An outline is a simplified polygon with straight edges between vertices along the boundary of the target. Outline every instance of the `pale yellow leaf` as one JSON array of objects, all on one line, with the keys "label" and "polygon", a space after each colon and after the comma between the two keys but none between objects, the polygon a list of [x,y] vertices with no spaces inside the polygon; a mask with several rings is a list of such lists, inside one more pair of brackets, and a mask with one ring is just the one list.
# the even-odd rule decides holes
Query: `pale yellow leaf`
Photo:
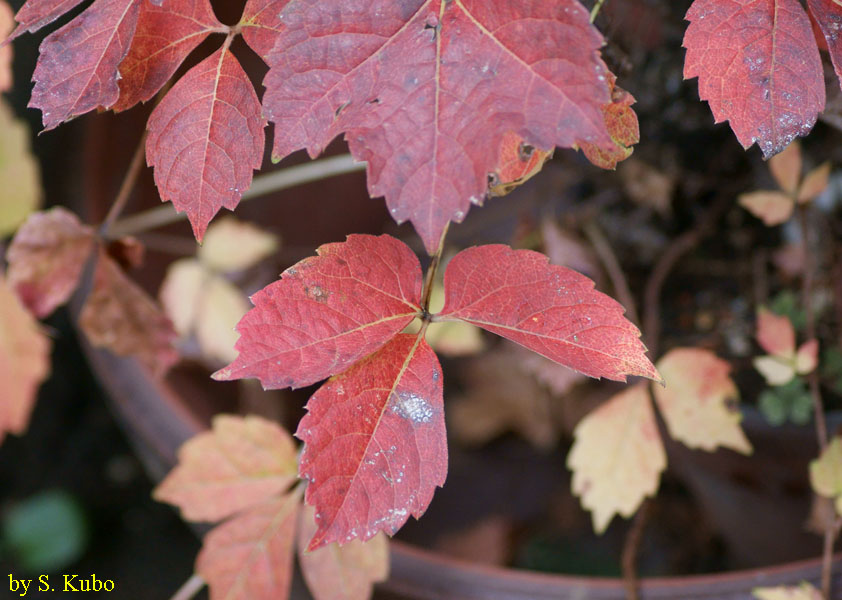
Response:
[{"label": "pale yellow leaf", "polygon": [[41,331],[36,320],[25,309],[0,274],[0,379],[3,383],[0,395],[0,443],[7,432],[18,435],[24,432],[28,424],[39,386],[48,374],[50,365],[50,341]]},{"label": "pale yellow leaf", "polygon": [[593,525],[596,532],[603,532],[615,514],[628,518],[635,512],[645,497],[654,495],[658,487],[661,473],[666,465],[666,455],[658,432],[647,383],[641,382],[617,394],[582,420],[575,429],[575,441],[567,459],[567,465],[573,472],[572,488],[584,507],[592,512]]},{"label": "pale yellow leaf", "polygon": [[243,417],[228,415],[219,415],[213,419],[213,429],[193,437],[182,446],[178,453],[178,464],[155,490],[154,498],[179,506],[184,518],[191,521],[216,521],[263,501],[267,498],[288,488],[297,477],[297,458],[295,445],[290,435],[276,423],[254,416]]},{"label": "pale yellow leaf", "polygon": [[798,374],[804,375],[813,371],[818,366],[818,355],[819,345],[818,340],[813,339],[805,342],[798,348],[795,359],[795,368]]},{"label": "pale yellow leaf", "polygon": [[233,347],[240,336],[235,329],[236,325],[249,309],[250,305],[244,294],[235,286],[222,277],[214,275],[209,278],[203,287],[199,301],[198,313],[195,325],[197,339],[203,355],[226,364],[234,361],[239,354]]},{"label": "pale yellow leaf", "polygon": [[[482,350],[486,344],[478,327],[462,321],[450,321],[446,322],[434,322],[429,325],[426,332],[426,340],[434,350],[441,354],[448,356],[465,356],[475,354]],[[441,281],[436,281],[433,285],[430,296],[429,311],[434,314],[440,311],[444,304],[444,290]]]},{"label": "pale yellow leaf", "polygon": [[729,376],[730,365],[707,350],[695,348],[677,348],[666,354],[656,365],[666,383],[666,387],[653,384],[653,391],[660,410],[672,437],[690,447],[713,451],[720,445],[745,454],[751,454],[752,448],[740,425],[741,415],[735,404],[738,397],[737,387]]},{"label": "pale yellow leaf", "polygon": [[[16,119],[11,108],[4,99],[0,97],[0,238],[15,231],[26,219],[34,211],[40,206],[42,199],[41,179],[38,163],[31,151],[29,129],[24,121]],[[7,47],[0,50],[0,91],[2,91],[2,53]],[[0,2],[0,12],[6,6]]]},{"label": "pale yellow leaf", "polygon": [[769,386],[781,386],[791,381],[796,374],[796,370],[791,360],[783,359],[775,356],[767,355],[755,357],[752,362],[757,371],[763,376]]},{"label": "pale yellow leaf", "polygon": [[168,268],[163,282],[159,291],[159,298],[163,308],[180,337],[186,337],[193,331],[197,316],[200,297],[204,284],[211,276],[207,269],[195,259],[185,258],[173,262]]},{"label": "pale yellow leaf", "polygon": [[365,542],[355,539],[341,546],[335,543],[320,548],[311,552],[305,551],[310,540],[316,532],[317,528],[312,507],[304,505],[300,513],[300,520],[297,538],[298,555],[302,573],[314,600],[364,600],[371,597],[374,583],[386,580],[389,573],[389,549],[387,536],[382,532]]},{"label": "pale yellow leaf", "polygon": [[288,598],[292,576],[293,546],[297,513],[300,507],[300,487],[281,498],[273,498],[240,514],[211,530],[205,537],[202,548],[196,560],[196,572],[208,583],[210,600],[284,600]]},{"label": "pale yellow leaf", "polygon": [[766,226],[772,226],[784,223],[791,217],[794,207],[794,200],[782,192],[766,190],[762,190],[739,195],[739,203],[756,217],[762,220]]},{"label": "pale yellow leaf", "polygon": [[753,595],[759,600],[823,600],[821,592],[809,583],[803,582],[798,586],[783,586],[760,588],[754,588]]},{"label": "pale yellow leaf", "polygon": [[796,192],[800,178],[802,167],[801,151],[799,142],[795,140],[781,152],[773,157],[769,161],[769,167],[772,174],[781,189],[791,196]]},{"label": "pale yellow leaf", "polygon": [[831,441],[819,457],[810,463],[810,480],[814,491],[818,494],[827,498],[836,499],[842,497],[842,437],[836,436]]},{"label": "pale yellow leaf", "polygon": [[829,162],[825,162],[808,173],[800,187],[797,198],[798,202],[802,204],[814,199],[822,193],[827,187],[831,170],[831,166]]},{"label": "pale yellow leaf", "polygon": [[277,236],[269,233],[249,223],[239,221],[230,215],[214,222],[208,227],[202,245],[198,251],[198,259],[209,268],[223,273],[242,270],[250,267],[277,250],[279,243]]}]

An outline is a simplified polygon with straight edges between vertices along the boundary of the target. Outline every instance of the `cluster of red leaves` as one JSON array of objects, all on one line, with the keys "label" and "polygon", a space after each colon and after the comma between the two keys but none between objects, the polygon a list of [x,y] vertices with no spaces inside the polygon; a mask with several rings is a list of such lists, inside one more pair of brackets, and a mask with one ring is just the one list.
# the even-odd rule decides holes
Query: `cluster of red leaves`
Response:
[{"label": "cluster of red leaves", "polygon": [[[578,0],[537,3],[524,0],[434,0],[329,2],[312,0],[248,0],[240,22],[231,28],[217,21],[208,0],[96,0],[85,11],[43,40],[30,106],[41,109],[46,129],[99,107],[121,111],[156,95],[191,51],[213,32],[226,35],[221,48],[187,72],[165,96],[149,118],[146,154],[162,198],[187,214],[200,241],[211,218],[223,207],[234,210],[263,157],[265,115],[275,126],[273,157],[276,161],[303,147],[314,157],[338,134],[344,134],[356,159],[367,161],[370,193],[385,198],[396,221],[411,220],[431,252],[449,221],[462,221],[472,203],[481,205],[492,184],[507,180],[499,150],[509,135],[540,154],[559,147],[582,147],[595,163],[610,169],[629,154],[629,146],[637,141],[637,120],[628,107],[634,99],[617,88],[599,53],[603,40]],[[9,39],[41,28],[76,6],[80,0],[28,0],[15,17],[19,25]],[[270,65],[262,104],[229,45],[238,34]]]},{"label": "cluster of red leaves", "polygon": [[781,152],[795,137],[809,134],[825,104],[825,85],[819,49],[810,21],[811,16],[822,33],[837,76],[842,77],[842,38],[838,35],[842,24],[842,6],[834,0],[807,0],[809,15],[798,0],[695,0],[686,17],[690,22],[683,42],[687,52],[684,73],[685,78],[698,77],[700,98],[708,101],[717,123],[727,119],[740,142],[746,149],[756,142],[766,158]]},{"label": "cluster of red leaves", "polygon": [[496,245],[468,248],[449,262],[444,279],[445,305],[441,312],[430,317],[422,306],[422,273],[418,259],[405,244],[388,236],[351,235],[346,242],[323,245],[315,255],[286,270],[281,279],[251,297],[255,306],[239,323],[238,359],[214,375],[217,380],[257,377],[266,388],[301,387],[335,375],[312,396],[296,434],[304,443],[298,474],[309,481],[305,500],[315,507],[318,529],[310,543],[311,550],[328,543],[370,538],[380,530],[392,534],[412,515],[419,517],[430,503],[435,487],[443,484],[448,467],[442,396],[443,384],[440,363],[424,338],[425,326],[417,334],[401,333],[414,318],[437,321],[465,321],[502,336],[586,375],[624,381],[628,374],[659,379],[634,326],[624,317],[622,305],[594,290],[592,281],[568,268],[550,265],[543,254]]}]

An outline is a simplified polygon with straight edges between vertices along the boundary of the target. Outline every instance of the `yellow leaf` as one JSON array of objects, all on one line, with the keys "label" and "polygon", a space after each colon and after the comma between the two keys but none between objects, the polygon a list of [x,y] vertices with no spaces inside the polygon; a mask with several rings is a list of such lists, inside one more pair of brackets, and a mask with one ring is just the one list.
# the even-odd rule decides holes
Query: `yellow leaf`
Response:
[{"label": "yellow leaf", "polygon": [[[11,107],[0,97],[0,164],[0,228],[0,238],[13,232],[26,220],[27,216],[40,206],[42,198],[40,171],[37,162],[31,152],[28,128],[24,122],[15,118]],[[0,4],[0,10],[5,5]]]},{"label": "yellow leaf", "polygon": [[781,152],[773,157],[769,161],[769,167],[772,174],[779,186],[790,196],[794,195],[798,187],[802,168],[802,164],[800,144],[795,140]]},{"label": "yellow leaf", "polygon": [[0,395],[0,443],[7,432],[18,434],[23,433],[27,426],[39,386],[49,372],[50,340],[40,331],[37,321],[24,308],[16,296],[6,284],[4,278],[0,274],[0,379],[3,383]]},{"label": "yellow leaf", "polygon": [[572,486],[574,494],[580,496],[583,507],[591,511],[595,532],[602,533],[616,513],[628,518],[634,513],[646,496],[654,495],[658,487],[660,476],[666,465],[666,455],[658,432],[653,408],[650,402],[647,382],[641,382],[614,396],[582,420],[575,429],[575,440],[566,463],[573,472]]},{"label": "yellow leaf", "polygon": [[295,445],[290,435],[276,423],[254,416],[243,417],[219,414],[213,421],[213,429],[191,438],[179,449],[177,465],[154,491],[155,499],[179,506],[185,519],[193,521],[216,521],[261,502],[271,496],[287,489],[297,476],[297,458]]},{"label": "yellow leaf", "polygon": [[200,295],[207,279],[211,276],[207,269],[194,259],[186,258],[173,262],[168,268],[163,282],[159,291],[159,296],[163,309],[172,322],[175,330],[181,338],[186,337],[193,331],[197,316]]},{"label": "yellow leaf", "polygon": [[842,437],[836,436],[831,441],[818,459],[813,460],[810,464],[810,480],[814,491],[824,497],[836,500],[838,510],[840,500],[842,500]]},{"label": "yellow leaf", "polygon": [[797,200],[799,203],[803,204],[819,196],[826,188],[828,184],[831,167],[829,162],[826,162],[808,173],[799,189]]},{"label": "yellow leaf", "polygon": [[228,216],[213,222],[208,228],[202,244],[197,253],[199,261],[211,269],[224,273],[247,269],[277,250],[279,243],[277,236],[269,233],[249,223],[239,221],[233,217]]},{"label": "yellow leaf", "polygon": [[785,384],[792,380],[796,373],[795,367],[792,363],[792,361],[769,355],[755,357],[753,360],[753,365],[770,386],[780,386]]},{"label": "yellow leaf", "polygon": [[653,385],[654,395],[672,437],[690,447],[713,451],[720,445],[745,454],[751,454],[751,446],[740,426],[741,415],[738,409],[730,404],[738,398],[737,387],[729,376],[730,365],[709,351],[695,348],[677,348],[666,354],[657,364],[657,368],[666,382],[666,387]]},{"label": "yellow leaf", "polygon": [[762,220],[766,226],[771,226],[778,225],[784,223],[791,217],[794,207],[794,202],[792,198],[781,192],[766,190],[752,192],[739,195],[739,203],[756,217]]},{"label": "yellow leaf", "polygon": [[759,600],[823,600],[822,595],[815,587],[808,583],[803,582],[798,586],[782,586],[762,588],[757,588],[753,590],[753,595]]},{"label": "yellow leaf", "polygon": [[382,532],[365,542],[355,539],[343,545],[331,544],[311,552],[305,551],[310,540],[316,532],[317,528],[314,516],[315,510],[306,504],[301,511],[297,540],[299,563],[306,582],[314,600],[354,600],[370,598],[374,583],[386,580],[389,573],[389,549],[387,536]]},{"label": "yellow leaf", "polygon": [[196,322],[196,336],[203,355],[226,364],[235,360],[239,354],[234,348],[239,335],[234,328],[249,309],[249,304],[244,294],[235,286],[220,276],[212,276],[203,288],[199,302],[199,307]]},{"label": "yellow leaf", "polygon": [[795,368],[798,374],[804,375],[813,371],[818,364],[818,351],[819,347],[818,340],[813,339],[806,342],[800,346],[796,354],[795,361]]}]

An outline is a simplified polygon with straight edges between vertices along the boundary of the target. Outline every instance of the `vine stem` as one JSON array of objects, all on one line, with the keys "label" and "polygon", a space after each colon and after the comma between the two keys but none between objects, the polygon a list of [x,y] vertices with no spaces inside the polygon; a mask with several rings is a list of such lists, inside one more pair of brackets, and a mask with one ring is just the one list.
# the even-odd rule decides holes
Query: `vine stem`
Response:
[{"label": "vine stem", "polygon": [[597,0],[596,4],[595,4],[590,13],[590,23],[594,23],[602,7],[606,0]]},{"label": "vine stem", "polygon": [[145,144],[148,132],[144,129],[122,182],[116,197],[99,228],[100,237],[107,237],[112,226],[122,212],[134,189],[143,166],[144,166],[145,150]]},{"label": "vine stem", "polygon": [[[816,339],[816,321],[812,299],[814,271],[815,267],[810,246],[809,213],[809,205],[798,205],[798,215],[804,259],[804,270],[802,280],[802,303],[804,307],[806,317],[805,332],[808,340]],[[812,399],[817,441],[821,452],[825,450],[828,444],[828,435],[817,367],[807,375],[810,393]],[[823,542],[821,584],[823,597],[828,600],[831,598],[832,574],[832,557],[837,529],[837,522],[829,520],[825,527]]]},{"label": "vine stem", "polygon": [[618,259],[606,237],[595,221],[588,221],[583,225],[583,230],[605,268],[620,302],[625,307],[630,320],[639,326],[640,322],[635,300]]},{"label": "vine stem", "polygon": [[444,246],[444,241],[449,228],[449,221],[443,231],[440,238],[439,243],[435,252],[432,256],[430,264],[427,270],[422,292],[421,308],[423,309],[425,323],[430,319],[429,310],[429,304],[436,273],[441,260]]},{"label": "vine stem", "polygon": [[179,589],[171,598],[170,600],[189,600],[192,598],[204,587],[205,583],[204,579],[198,574],[193,574]]},{"label": "vine stem", "polygon": [[[330,177],[362,170],[366,168],[366,162],[355,162],[350,153],[338,156],[321,159],[269,173],[256,176],[250,188],[243,193],[241,202],[274,192]],[[186,213],[177,213],[171,205],[162,205],[119,220],[109,230],[108,234],[111,239],[143,232],[186,219]]]}]

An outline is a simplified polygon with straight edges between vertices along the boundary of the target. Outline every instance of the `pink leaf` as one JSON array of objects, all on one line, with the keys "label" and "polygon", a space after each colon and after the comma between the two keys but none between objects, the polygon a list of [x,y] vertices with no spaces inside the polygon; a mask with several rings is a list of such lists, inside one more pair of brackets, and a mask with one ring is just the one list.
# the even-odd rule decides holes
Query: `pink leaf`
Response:
[{"label": "pink leaf", "polygon": [[294,491],[278,499],[273,499],[236,516],[210,531],[206,536],[196,562],[196,571],[208,584],[211,600],[280,600],[288,597],[292,576],[293,543],[298,512],[300,508],[300,494]]},{"label": "pink leaf", "polygon": [[460,319],[512,340],[544,356],[586,375],[624,381],[627,375],[636,375],[661,380],[655,368],[646,356],[638,329],[623,316],[623,306],[604,294],[595,291],[591,280],[565,267],[550,265],[546,256],[527,250],[515,251],[505,245],[487,245],[464,250],[452,259],[445,274],[445,306],[439,317],[444,320]]},{"label": "pink leaf", "polygon": [[191,70],[174,86],[152,113],[148,123],[149,135],[146,145],[147,162],[154,167],[155,181],[163,200],[172,202],[178,211],[187,213],[197,240],[201,240],[209,222],[222,207],[232,210],[237,206],[243,192],[251,185],[253,170],[260,167],[265,143],[263,119],[259,101],[251,83],[237,60],[227,47],[223,47]]},{"label": "pink leaf", "polygon": [[842,6],[834,0],[806,0],[809,10],[819,27],[827,43],[827,48],[837,76],[842,80],[842,38],[839,34],[842,27]]},{"label": "pink leaf", "polygon": [[8,251],[8,283],[28,309],[40,318],[46,317],[68,300],[78,285],[82,270],[94,246],[93,229],[80,223],[76,215],[59,206],[50,210],[32,214],[19,229]]},{"label": "pink leaf", "polygon": [[109,108],[117,102],[119,95],[118,81],[120,77],[118,67],[128,52],[135,31],[141,0],[98,0],[78,17],[47,37],[40,46],[40,55],[33,76],[35,82],[29,106],[41,110],[44,127],[48,130],[69,119],[100,107]]},{"label": "pink leaf", "polygon": [[255,306],[240,322],[237,328],[241,335],[236,347],[240,354],[232,364],[214,374],[214,379],[223,380],[257,377],[265,388],[301,387],[306,386],[346,369],[358,360],[377,350],[409,323],[419,311],[422,277],[418,259],[405,244],[389,236],[350,235],[346,242],[323,245],[318,250],[318,256],[307,258],[285,271],[281,279],[254,295],[251,300]]},{"label": "pink leaf", "polygon": [[167,0],[159,5],[147,0],[141,4],[134,38],[128,53],[120,66],[121,79],[119,83],[120,98],[112,108],[116,111],[124,111],[139,102],[145,102],[154,96],[172,76],[187,55],[213,31],[224,31],[225,27],[216,18],[208,0]]},{"label": "pink leaf", "polygon": [[13,33],[7,38],[6,42],[11,41],[26,32],[34,32],[57,19],[79,4],[83,0],[27,0],[15,16],[15,20],[20,23]]},{"label": "pink leaf", "polygon": [[447,468],[447,450],[443,410],[441,369],[434,353],[424,340],[414,335],[399,334],[379,351],[323,385],[309,401],[307,415],[301,420],[296,435],[306,443],[299,462],[300,476],[309,480],[306,502],[315,507],[318,530],[309,544],[310,551],[332,542],[344,543],[354,539],[368,540],[380,530],[392,535],[404,524],[410,514],[418,518],[426,510],[436,486],[444,484]]},{"label": "pink leaf", "polygon": [[260,56],[265,60],[271,51],[279,34],[283,28],[283,22],[280,15],[283,9],[289,0],[248,0],[245,7],[240,23],[242,27],[242,35],[248,45]]},{"label": "pink leaf", "polygon": [[764,307],[759,307],[757,314],[757,339],[759,344],[765,351],[774,356],[790,358],[794,355],[796,349],[795,344],[795,332],[792,324],[788,317],[777,315]]},{"label": "pink leaf", "polygon": [[690,22],[684,40],[686,51],[684,78],[699,77],[699,94],[702,99],[708,101],[716,122],[728,120],[741,145],[746,148],[757,142],[766,159],[780,152],[796,137],[808,134],[825,104],[825,87],[820,58],[808,17],[798,0],[695,0],[686,17]]},{"label": "pink leaf", "polygon": [[570,147],[587,141],[612,149],[601,107],[611,101],[605,66],[600,57],[603,38],[589,22],[587,10],[576,0],[537,2],[526,0],[412,0],[403,2],[360,0],[332,3],[316,0],[296,0],[288,4],[282,15],[285,26],[270,56],[264,104],[268,118],[277,124],[273,155],[276,161],[303,147],[314,157],[336,136],[344,132],[354,157],[368,162],[369,189],[372,196],[384,196],[393,216],[399,223],[410,219],[431,253],[449,220],[462,221],[472,202],[480,203],[486,194],[489,173],[497,171],[501,139],[511,130],[535,148]]}]

